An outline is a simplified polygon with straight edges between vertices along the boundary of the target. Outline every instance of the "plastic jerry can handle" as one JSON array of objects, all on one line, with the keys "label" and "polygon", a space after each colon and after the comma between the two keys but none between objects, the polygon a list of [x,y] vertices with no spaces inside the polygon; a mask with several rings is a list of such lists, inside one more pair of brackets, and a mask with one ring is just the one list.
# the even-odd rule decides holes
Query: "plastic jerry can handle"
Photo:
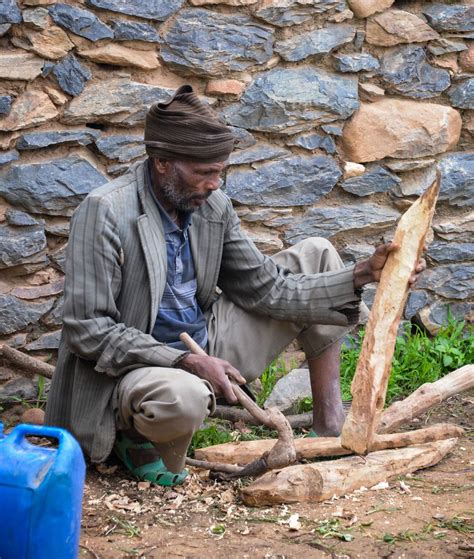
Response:
[{"label": "plastic jerry can handle", "polygon": [[53,427],[24,424],[19,424],[13,431],[10,436],[13,444],[19,444],[25,437],[30,436],[49,437],[57,439],[60,447],[64,444],[66,436],[65,432],[63,430]]}]

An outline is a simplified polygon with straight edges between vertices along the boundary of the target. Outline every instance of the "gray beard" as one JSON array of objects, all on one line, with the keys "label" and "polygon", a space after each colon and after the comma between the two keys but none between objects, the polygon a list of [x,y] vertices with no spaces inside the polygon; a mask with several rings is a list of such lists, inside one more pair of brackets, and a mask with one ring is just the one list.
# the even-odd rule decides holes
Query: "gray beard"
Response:
[{"label": "gray beard", "polygon": [[182,194],[179,189],[178,182],[178,177],[175,169],[173,169],[173,173],[166,182],[161,183],[161,189],[163,196],[169,204],[171,204],[176,210],[188,212],[193,212],[196,208],[188,198],[184,198]]}]

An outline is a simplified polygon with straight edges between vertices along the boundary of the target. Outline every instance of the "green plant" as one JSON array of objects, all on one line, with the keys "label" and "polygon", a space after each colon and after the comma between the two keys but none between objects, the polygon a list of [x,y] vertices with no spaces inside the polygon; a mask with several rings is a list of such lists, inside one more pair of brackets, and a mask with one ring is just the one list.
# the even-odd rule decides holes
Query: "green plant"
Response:
[{"label": "green plant", "polygon": [[197,449],[224,443],[230,442],[234,439],[231,433],[228,422],[216,420],[208,420],[208,426],[199,430],[194,434],[190,445],[188,449],[188,455],[192,455],[195,449]]},{"label": "green plant", "polygon": [[257,396],[257,403],[262,406],[272,391],[277,381],[282,377],[286,375],[288,371],[284,360],[280,358],[272,362],[265,370],[260,377],[261,385],[261,390]]}]

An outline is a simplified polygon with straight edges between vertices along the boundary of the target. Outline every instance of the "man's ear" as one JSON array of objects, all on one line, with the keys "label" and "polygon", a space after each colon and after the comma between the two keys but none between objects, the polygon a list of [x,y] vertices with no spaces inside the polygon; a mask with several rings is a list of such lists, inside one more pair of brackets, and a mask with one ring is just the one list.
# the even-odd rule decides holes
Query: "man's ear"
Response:
[{"label": "man's ear", "polygon": [[170,171],[171,165],[171,161],[165,159],[153,158],[153,165],[156,173],[160,174],[161,175],[166,174]]}]

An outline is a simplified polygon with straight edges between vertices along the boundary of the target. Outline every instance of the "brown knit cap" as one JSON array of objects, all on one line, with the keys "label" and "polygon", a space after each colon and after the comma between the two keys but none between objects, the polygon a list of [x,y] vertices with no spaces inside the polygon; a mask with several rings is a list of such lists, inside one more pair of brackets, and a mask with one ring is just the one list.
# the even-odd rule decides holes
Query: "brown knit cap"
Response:
[{"label": "brown knit cap", "polygon": [[145,142],[147,154],[151,157],[195,161],[206,163],[225,161],[229,156],[235,144],[235,137],[231,132],[228,127],[218,120],[217,114],[206,105],[200,101],[190,85],[183,85],[175,93],[172,99],[167,103],[157,103],[151,106],[146,116],[145,127]]}]

